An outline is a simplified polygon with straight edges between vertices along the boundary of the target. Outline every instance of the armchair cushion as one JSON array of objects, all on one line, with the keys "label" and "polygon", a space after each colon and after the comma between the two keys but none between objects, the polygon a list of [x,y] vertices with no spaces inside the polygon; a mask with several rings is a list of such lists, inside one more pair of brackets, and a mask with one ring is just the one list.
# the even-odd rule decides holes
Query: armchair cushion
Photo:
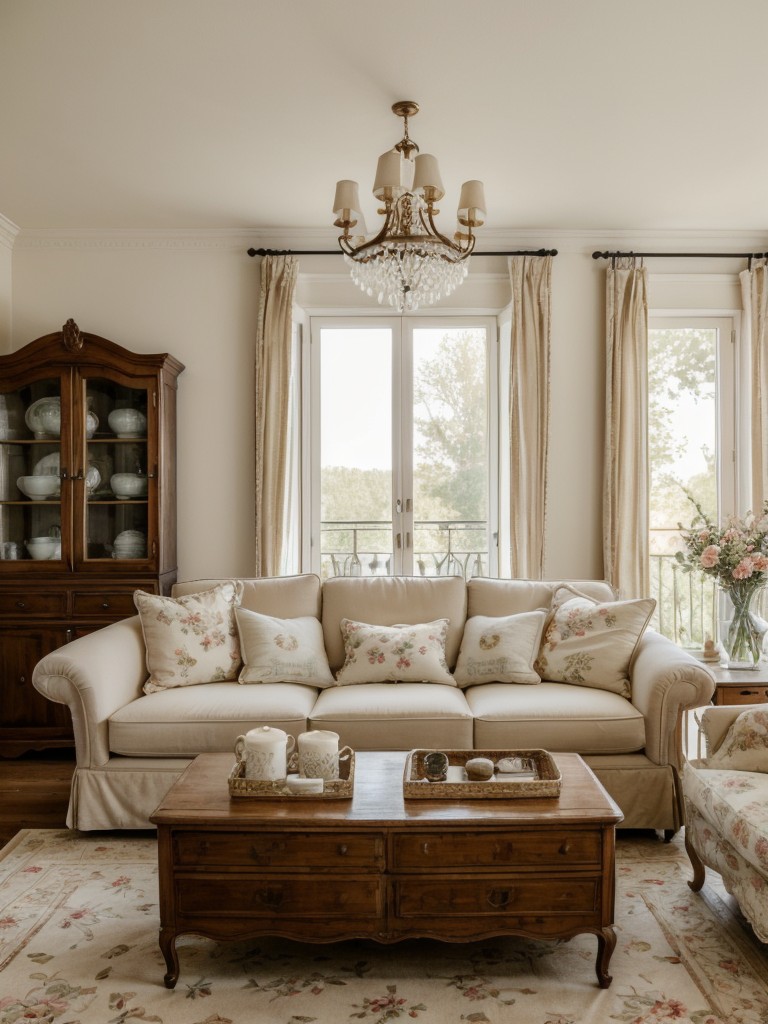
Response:
[{"label": "armchair cushion", "polygon": [[768,773],[768,709],[757,708],[742,711],[731,725],[723,741],[707,760],[707,767],[717,769],[732,769],[750,772]]}]

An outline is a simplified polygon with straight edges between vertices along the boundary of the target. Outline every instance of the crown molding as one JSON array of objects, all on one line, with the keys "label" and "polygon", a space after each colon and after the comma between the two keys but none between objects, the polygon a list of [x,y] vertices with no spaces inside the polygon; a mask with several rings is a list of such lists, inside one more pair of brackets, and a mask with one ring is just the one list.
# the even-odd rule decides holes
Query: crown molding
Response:
[{"label": "crown molding", "polygon": [[19,227],[4,215],[0,214],[0,245],[9,249],[13,249],[16,240],[20,231]]}]

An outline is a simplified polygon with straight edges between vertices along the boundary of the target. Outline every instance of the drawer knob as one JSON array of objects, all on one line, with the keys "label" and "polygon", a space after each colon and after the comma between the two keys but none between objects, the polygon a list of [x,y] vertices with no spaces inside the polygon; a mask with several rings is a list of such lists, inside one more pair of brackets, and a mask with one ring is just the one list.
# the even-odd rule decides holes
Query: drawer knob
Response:
[{"label": "drawer knob", "polygon": [[429,843],[425,841],[425,842],[422,843],[421,848],[421,852],[425,855],[429,855],[430,851]]},{"label": "drawer knob", "polygon": [[263,905],[272,909],[278,909],[283,901],[283,891],[280,889],[267,889],[258,891],[254,894],[254,898],[263,904]]},{"label": "drawer knob", "polygon": [[338,853],[342,856],[346,855],[348,851],[348,847],[347,844],[340,844],[338,847]]},{"label": "drawer knob", "polygon": [[560,847],[558,852],[562,855],[566,855],[570,852],[571,848],[570,840],[566,839]]},{"label": "drawer knob", "polygon": [[27,607],[25,602],[21,600],[17,600],[19,601],[16,601],[16,606],[20,609],[24,609]]},{"label": "drawer knob", "polygon": [[487,896],[487,900],[490,905],[497,909],[507,906],[512,896],[513,890],[492,890]]},{"label": "drawer knob", "polygon": [[107,608],[108,610],[110,606],[109,601],[106,600],[102,602],[101,607],[106,610]]}]

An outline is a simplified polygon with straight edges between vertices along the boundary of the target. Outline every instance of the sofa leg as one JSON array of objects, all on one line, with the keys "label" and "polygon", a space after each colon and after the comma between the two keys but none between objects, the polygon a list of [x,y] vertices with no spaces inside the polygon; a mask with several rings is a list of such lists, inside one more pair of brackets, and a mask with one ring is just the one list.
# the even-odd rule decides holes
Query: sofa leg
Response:
[{"label": "sofa leg", "polygon": [[686,829],[685,840],[685,848],[690,860],[693,871],[693,878],[687,883],[693,892],[697,892],[701,890],[705,880],[705,867],[689,839],[688,834]]}]

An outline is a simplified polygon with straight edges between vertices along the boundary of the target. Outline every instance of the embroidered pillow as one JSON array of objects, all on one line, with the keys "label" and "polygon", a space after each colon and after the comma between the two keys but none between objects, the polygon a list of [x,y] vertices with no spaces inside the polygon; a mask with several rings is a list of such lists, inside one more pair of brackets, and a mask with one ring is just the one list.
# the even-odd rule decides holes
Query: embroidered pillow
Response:
[{"label": "embroidered pillow", "polygon": [[209,590],[176,598],[157,596],[138,590],[134,592],[134,602],[139,615],[145,642],[147,667],[150,674],[143,688],[146,694],[169,688],[236,679],[241,662],[234,610],[242,595],[242,582],[228,581]]},{"label": "embroidered pillow", "polygon": [[239,677],[240,683],[292,682],[310,685],[322,688],[333,684],[334,680],[329,668],[323,640],[322,626],[318,619],[311,616],[282,619],[265,615],[239,606],[235,611],[243,664]]},{"label": "embroidered pillow", "polygon": [[432,682],[456,685],[445,661],[445,644],[449,621],[446,617],[424,624],[384,626],[371,625],[343,618],[340,625],[344,642],[346,661],[337,674],[336,685],[383,682]]},{"label": "embroidered pillow", "polygon": [[461,687],[490,682],[533,684],[540,683],[540,677],[532,665],[538,653],[547,612],[544,608],[532,611],[497,617],[479,615],[468,618],[466,622],[454,676],[456,683]]},{"label": "embroidered pillow", "polygon": [[554,593],[553,610],[547,623],[535,668],[543,679],[570,683],[612,691],[629,698],[631,694],[629,672],[636,648],[656,605],[654,598],[599,603],[567,585],[561,585]]},{"label": "embroidered pillow", "polygon": [[719,748],[707,759],[706,768],[727,769],[755,772],[768,773],[768,709],[753,708],[741,712],[732,724]]}]

